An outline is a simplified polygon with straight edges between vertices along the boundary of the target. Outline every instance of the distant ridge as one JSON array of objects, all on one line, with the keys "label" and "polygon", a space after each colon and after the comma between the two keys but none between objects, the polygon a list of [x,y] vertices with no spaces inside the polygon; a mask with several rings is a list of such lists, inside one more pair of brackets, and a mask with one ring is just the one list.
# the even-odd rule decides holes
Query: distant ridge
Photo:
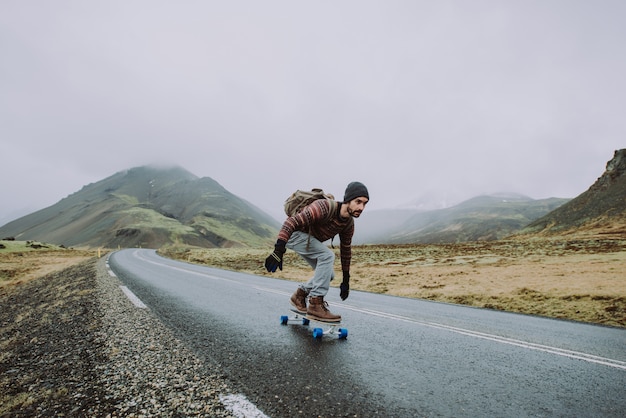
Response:
[{"label": "distant ridge", "polygon": [[607,164],[604,174],[585,192],[573,199],[553,198],[538,200],[512,193],[502,193],[472,198],[452,207],[426,211],[406,209],[400,210],[381,210],[364,213],[357,226],[354,242],[361,244],[380,244],[451,243],[505,239],[522,239],[540,236],[576,235],[609,238],[626,239],[626,149],[619,149]]},{"label": "distant ridge", "polygon": [[470,199],[450,208],[416,213],[400,225],[387,233],[386,243],[393,244],[422,243],[453,243],[475,241],[489,241],[501,239],[519,230],[533,220],[547,213],[568,201],[568,199],[555,198],[536,200],[517,194],[507,193],[481,196]]},{"label": "distant ridge", "polygon": [[271,244],[280,224],[253,205],[229,192],[211,178],[200,178],[179,167],[167,167],[144,166],[121,171],[103,180],[86,186],[51,206],[10,222],[0,228],[0,237],[10,236],[20,240],[34,240],[70,246],[105,247],[138,247],[157,248],[169,244],[179,244],[203,247],[257,246]]},{"label": "distant ridge", "polygon": [[595,234],[603,236],[615,235],[626,239],[626,148],[615,151],[612,159],[607,162],[605,171],[589,189],[566,204],[531,223],[520,234],[558,235],[567,234]]}]

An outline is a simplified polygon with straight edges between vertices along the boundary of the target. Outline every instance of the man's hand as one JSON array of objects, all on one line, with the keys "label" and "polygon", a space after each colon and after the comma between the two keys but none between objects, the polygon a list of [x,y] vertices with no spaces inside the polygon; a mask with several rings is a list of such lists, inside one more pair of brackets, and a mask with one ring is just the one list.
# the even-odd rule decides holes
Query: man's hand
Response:
[{"label": "man's hand", "polygon": [[340,286],[340,296],[342,300],[346,300],[348,298],[349,294],[349,282],[350,276],[349,272],[345,271],[343,273],[343,280]]},{"label": "man's hand", "polygon": [[286,250],[285,245],[276,244],[274,252],[267,257],[265,261],[265,267],[268,272],[275,272],[279,268],[282,272],[282,266],[283,256]]}]

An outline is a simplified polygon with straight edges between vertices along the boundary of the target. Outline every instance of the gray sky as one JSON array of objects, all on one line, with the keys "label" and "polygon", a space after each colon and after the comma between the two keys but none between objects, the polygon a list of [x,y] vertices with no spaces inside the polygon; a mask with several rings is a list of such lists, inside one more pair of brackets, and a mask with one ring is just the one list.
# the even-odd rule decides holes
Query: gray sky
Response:
[{"label": "gray sky", "polygon": [[283,200],[295,189],[321,186],[341,198],[346,184],[354,179],[364,182],[370,190],[370,210],[397,207],[434,191],[458,200],[485,193],[516,192],[535,198],[574,197],[586,190],[602,173],[614,150],[626,147],[626,4],[623,0],[401,1],[137,1],[5,1],[0,2],[0,151],[2,158],[0,224],[53,203],[89,184],[128,168],[154,163],[179,165],[200,177],[211,177],[234,193],[280,218]]}]

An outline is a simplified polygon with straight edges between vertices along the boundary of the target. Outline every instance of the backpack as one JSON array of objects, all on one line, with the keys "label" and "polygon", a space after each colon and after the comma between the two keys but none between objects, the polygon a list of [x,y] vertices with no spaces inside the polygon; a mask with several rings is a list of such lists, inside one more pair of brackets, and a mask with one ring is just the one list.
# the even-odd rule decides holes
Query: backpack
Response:
[{"label": "backpack", "polygon": [[325,193],[322,189],[315,188],[310,191],[297,190],[284,202],[284,209],[287,216],[293,216],[300,212],[304,208],[316,200],[323,199],[328,199],[331,203],[331,208],[329,215],[334,211],[334,205],[335,203],[333,195]]},{"label": "backpack", "polygon": [[[284,204],[284,209],[287,216],[294,216],[307,206],[313,202],[320,199],[327,199],[330,203],[330,210],[328,216],[329,219],[335,210],[337,203],[334,199],[334,195],[325,193],[322,189],[315,188],[310,191],[297,190],[288,198],[286,200]],[[307,249],[310,242],[310,237],[311,229],[309,226],[309,236],[307,242]],[[331,247],[334,248],[333,241],[334,237],[331,241]]]}]

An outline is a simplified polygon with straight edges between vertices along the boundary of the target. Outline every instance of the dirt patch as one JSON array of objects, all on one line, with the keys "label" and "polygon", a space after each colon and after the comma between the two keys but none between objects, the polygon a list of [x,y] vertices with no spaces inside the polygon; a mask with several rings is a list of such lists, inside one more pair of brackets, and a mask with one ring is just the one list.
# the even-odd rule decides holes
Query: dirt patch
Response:
[{"label": "dirt patch", "polygon": [[97,336],[100,319],[94,292],[94,261],[86,261],[63,271],[17,286],[0,288],[0,359],[0,417],[20,415],[27,416],[87,416],[103,412],[114,412],[114,400],[108,399],[100,388],[89,383],[97,380],[96,367],[106,360],[102,355],[102,343]]},{"label": "dirt patch", "polygon": [[[622,327],[626,327],[626,240],[588,239],[551,239],[431,245],[354,246],[351,270],[351,289],[438,301]],[[263,262],[270,249],[170,249],[161,252],[168,256],[195,263],[260,275],[271,275],[263,269]],[[270,276],[304,282],[311,276],[311,269],[294,253],[288,250],[284,260],[284,269]],[[330,285],[338,286],[340,281],[335,279]]]}]

